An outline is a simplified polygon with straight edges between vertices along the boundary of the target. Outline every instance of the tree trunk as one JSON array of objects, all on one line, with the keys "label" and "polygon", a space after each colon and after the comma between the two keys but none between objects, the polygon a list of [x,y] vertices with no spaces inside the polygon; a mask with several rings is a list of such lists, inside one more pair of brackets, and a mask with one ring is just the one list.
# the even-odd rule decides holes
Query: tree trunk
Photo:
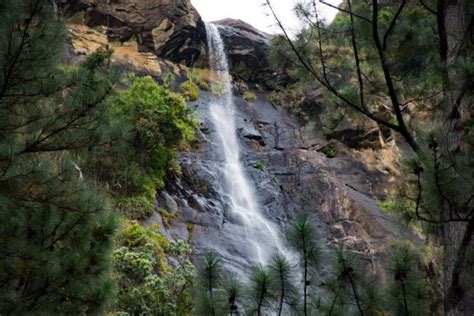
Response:
[{"label": "tree trunk", "polygon": [[444,225],[443,231],[445,248],[444,252],[444,283],[446,296],[445,299],[445,312],[447,316],[458,316],[463,315],[470,316],[474,315],[474,283],[473,276],[474,272],[472,258],[474,253],[472,237],[474,222],[468,224],[457,222],[451,222]]},{"label": "tree trunk", "polygon": [[[464,92],[465,84],[456,79],[456,72],[452,67],[458,57],[472,55],[474,36],[474,2],[470,0],[438,0],[438,25],[440,37],[440,54],[446,70],[444,75],[445,85],[444,103],[445,107],[445,129],[448,133],[449,144],[453,148],[446,148],[454,155],[461,154],[468,155],[473,152],[472,148],[460,148],[465,131],[461,127],[464,114],[472,111],[473,98]],[[471,216],[470,222],[449,222],[443,225],[444,253],[444,277],[445,299],[445,312],[447,316],[474,315],[474,272],[473,265],[474,243],[473,238],[474,224]],[[469,204],[461,211],[465,214],[469,213]],[[460,196],[464,195],[469,196],[473,192],[459,192]],[[449,217],[449,211],[445,209],[445,218]]]}]

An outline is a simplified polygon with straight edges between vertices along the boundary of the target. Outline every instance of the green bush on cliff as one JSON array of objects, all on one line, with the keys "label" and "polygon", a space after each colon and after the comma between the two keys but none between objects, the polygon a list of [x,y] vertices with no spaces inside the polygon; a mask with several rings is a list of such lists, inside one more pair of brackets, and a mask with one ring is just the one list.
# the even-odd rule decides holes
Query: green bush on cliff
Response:
[{"label": "green bush on cliff", "polygon": [[198,80],[200,81],[196,81],[196,83],[200,89],[206,91],[210,91],[211,88],[210,87],[208,83],[204,80]]},{"label": "green bush on cliff", "polygon": [[118,199],[118,209],[126,216],[133,219],[141,219],[150,215],[154,208],[154,200],[157,189],[163,186],[165,177],[169,169],[174,168],[178,150],[187,142],[194,138],[194,128],[196,124],[193,118],[192,112],[187,106],[183,97],[159,85],[150,77],[139,77],[133,74],[128,76],[125,83],[129,87],[119,93],[108,101],[110,115],[115,123],[128,131],[125,139],[94,150],[92,162],[88,166],[91,172],[101,174],[101,179]]},{"label": "green bush on cliff", "polygon": [[119,212],[123,215],[130,219],[135,220],[140,220],[145,219],[152,215],[155,210],[154,198],[155,196],[154,191],[150,194],[144,193],[132,196],[122,197],[118,196],[116,199],[116,207]]},{"label": "green bush on cliff", "polygon": [[166,73],[161,73],[160,77],[163,83],[163,86],[169,89],[173,88],[173,87],[175,84],[176,80],[176,76],[174,73],[170,72],[164,72]]},{"label": "green bush on cliff", "polygon": [[198,99],[199,97],[199,91],[198,87],[193,81],[189,80],[187,80],[180,85],[180,89],[183,95],[187,100],[194,101]]},{"label": "green bush on cliff", "polygon": [[252,101],[257,100],[257,95],[254,93],[250,91],[247,91],[243,93],[242,98],[247,101]]},{"label": "green bush on cliff", "polygon": [[265,167],[263,163],[264,162],[259,161],[254,164],[254,168],[259,170],[262,171],[263,171]]},{"label": "green bush on cliff", "polygon": [[334,158],[337,154],[337,141],[333,139],[331,139],[323,148],[322,147],[320,151],[325,154],[328,158]]},{"label": "green bush on cliff", "polygon": [[[155,226],[144,227],[134,221],[126,225],[118,238],[118,246],[113,255],[114,269],[113,274],[119,286],[119,292],[117,298],[117,303],[114,313],[118,314],[139,315],[149,314],[158,315],[189,315],[192,307],[191,301],[191,291],[196,270],[190,260],[191,250],[190,246],[182,241],[169,241],[155,231],[159,228]],[[174,265],[169,263],[168,257],[175,257]]]},{"label": "green bush on cliff", "polygon": [[190,69],[189,69],[187,73],[189,79],[193,82],[201,89],[205,91],[210,91],[211,88],[210,87],[209,83],[203,78],[202,74],[198,70]]}]

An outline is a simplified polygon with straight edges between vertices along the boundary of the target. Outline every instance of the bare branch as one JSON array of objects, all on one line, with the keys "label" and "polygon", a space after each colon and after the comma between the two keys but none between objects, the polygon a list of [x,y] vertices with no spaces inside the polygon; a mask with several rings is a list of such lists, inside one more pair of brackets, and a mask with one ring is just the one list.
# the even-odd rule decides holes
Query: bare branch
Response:
[{"label": "bare branch", "polygon": [[431,95],[425,97],[421,97],[410,99],[406,101],[402,104],[400,105],[403,107],[409,104],[409,103],[416,102],[425,101],[433,98],[443,93],[441,92],[443,91],[439,91]]},{"label": "bare branch", "polygon": [[354,16],[352,12],[352,5],[351,0],[347,0],[348,5],[350,14],[351,28],[351,37],[354,56],[356,64],[356,68],[359,86],[359,91],[360,103],[361,107],[368,111],[368,109],[365,102],[364,91],[364,85],[363,81],[359,55],[358,50],[355,33],[354,18]]},{"label": "bare branch", "polygon": [[[341,12],[342,12],[346,13],[351,14],[350,12],[339,7],[326,2],[321,0],[320,3],[324,4],[325,5],[335,9]],[[373,22],[369,19],[365,17],[355,13],[352,13],[354,16],[365,21],[369,23],[371,23]]]},{"label": "bare branch", "polygon": [[404,138],[408,144],[421,159],[423,160],[424,155],[421,149],[410,132],[405,122],[396,91],[391,73],[382,44],[379,37],[379,32],[378,15],[379,11],[378,4],[378,0],[373,0],[372,7],[372,34],[375,46],[377,50],[379,57],[389,95],[392,105],[398,124],[399,132]]},{"label": "bare branch", "polygon": [[421,5],[428,11],[433,14],[436,15],[439,13],[437,12],[429,7],[429,6],[425,4],[423,0],[420,0]]}]

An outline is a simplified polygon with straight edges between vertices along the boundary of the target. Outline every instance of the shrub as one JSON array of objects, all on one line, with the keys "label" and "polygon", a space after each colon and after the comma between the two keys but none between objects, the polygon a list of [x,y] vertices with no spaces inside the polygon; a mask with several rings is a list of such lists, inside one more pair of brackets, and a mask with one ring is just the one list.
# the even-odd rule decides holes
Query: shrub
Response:
[{"label": "shrub", "polygon": [[167,228],[171,227],[170,226],[170,219],[174,219],[178,218],[178,214],[176,213],[172,213],[164,209],[159,209],[159,211],[158,211],[161,216],[163,225]]},{"label": "shrub", "polygon": [[385,213],[389,215],[398,220],[401,224],[409,226],[422,238],[426,238],[425,234],[433,229],[429,224],[419,221],[416,215],[416,204],[415,202],[404,197],[400,196],[395,199],[388,199],[377,203],[381,210]]},{"label": "shrub", "polygon": [[200,80],[195,82],[200,89],[206,91],[210,91],[211,88],[210,87],[208,83],[203,79],[204,80]]},{"label": "shrub", "polygon": [[222,84],[215,82],[214,81],[211,85],[211,89],[212,93],[216,96],[221,96],[223,92],[223,89]]},{"label": "shrub", "polygon": [[255,163],[254,168],[262,171],[264,170],[264,166],[263,162],[260,161]]},{"label": "shrub", "polygon": [[[113,314],[139,315],[191,315],[191,293],[192,283],[195,277],[195,269],[190,260],[191,250],[190,246],[182,241],[168,241],[160,234],[156,232],[157,226],[145,227],[135,222],[128,222],[118,238],[118,246],[113,255],[114,269],[114,277],[119,286],[119,292],[117,298],[117,306]],[[168,262],[168,256],[177,259],[172,261]]]},{"label": "shrub", "polygon": [[193,81],[189,80],[187,80],[180,85],[180,90],[187,100],[194,101],[198,99],[199,97],[199,92],[198,87]]},{"label": "shrub", "polygon": [[323,153],[329,158],[334,158],[337,154],[337,141],[335,140],[330,140],[327,145],[326,145],[322,148],[319,150]]},{"label": "shrub", "polygon": [[176,77],[174,73],[170,72],[165,72],[160,75],[161,79],[163,82],[163,86],[167,88],[170,88],[174,86],[176,79]]},{"label": "shrub", "polygon": [[128,197],[120,197],[116,199],[117,206],[117,210],[123,215],[130,219],[137,220],[142,220],[147,218],[152,215],[155,209],[155,206],[153,202],[153,197],[148,196],[144,194]]},{"label": "shrub", "polygon": [[181,145],[193,139],[196,123],[193,119],[192,111],[187,106],[183,97],[159,85],[150,77],[139,77],[130,74],[126,83],[129,87],[119,93],[108,102],[110,115],[116,124],[128,130],[123,143],[118,142],[95,150],[93,161],[86,164],[90,168],[97,168],[93,172],[105,175],[100,179],[106,183],[118,200],[118,208],[123,214],[132,219],[144,219],[154,211],[154,202],[157,188],[163,187],[163,180],[169,169],[174,166],[178,150]]},{"label": "shrub", "polygon": [[191,69],[189,69],[187,73],[189,79],[193,82],[201,89],[205,91],[210,91],[211,88],[210,87],[207,81],[203,78],[201,73],[199,71]]},{"label": "shrub", "polygon": [[257,100],[257,95],[254,93],[250,91],[245,91],[242,97],[242,98],[247,101],[252,101]]},{"label": "shrub", "polygon": [[169,241],[162,235],[156,232],[160,226],[156,225],[146,227],[135,221],[125,221],[123,228],[117,238],[117,245],[120,247],[127,247],[131,249],[141,249],[148,244],[151,244],[154,252],[154,259],[158,265],[159,269],[163,271],[167,269],[167,259],[165,254],[169,245]]}]

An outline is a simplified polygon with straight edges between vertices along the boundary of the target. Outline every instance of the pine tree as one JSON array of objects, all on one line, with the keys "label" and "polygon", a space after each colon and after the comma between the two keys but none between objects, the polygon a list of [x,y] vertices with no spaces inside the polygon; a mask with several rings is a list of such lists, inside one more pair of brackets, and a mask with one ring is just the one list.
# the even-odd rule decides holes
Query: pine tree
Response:
[{"label": "pine tree", "polygon": [[114,285],[109,275],[112,240],[117,224],[108,202],[80,170],[78,151],[113,141],[118,136],[108,120],[103,102],[111,92],[115,76],[110,76],[103,66],[110,54],[106,49],[93,56],[81,67],[66,67],[59,64],[65,41],[65,27],[54,12],[53,3],[48,0],[5,0],[0,5],[0,104],[0,314],[66,314],[99,313],[113,296]]},{"label": "pine tree", "polygon": [[328,315],[372,315],[380,313],[383,309],[381,308],[382,302],[379,294],[380,290],[377,288],[375,280],[369,275],[363,265],[362,259],[358,257],[354,254],[344,249],[340,249],[336,253],[334,260],[333,269],[334,276],[325,283],[326,287],[329,291],[326,299],[325,310]]},{"label": "pine tree", "polygon": [[271,286],[272,280],[268,268],[261,265],[259,265],[253,268],[250,278],[249,301],[251,306],[250,310],[251,314],[255,314],[258,316],[264,315],[265,310],[271,307],[271,305],[274,299],[274,294],[272,291]]},{"label": "pine tree", "polygon": [[241,285],[239,281],[238,281],[236,277],[231,275],[227,277],[224,281],[224,287],[227,299],[227,309],[225,309],[225,313],[230,316],[239,315],[238,310],[239,310],[238,306],[241,298]]},{"label": "pine tree", "polygon": [[304,215],[297,218],[290,228],[288,235],[288,239],[291,246],[299,255],[299,262],[303,272],[303,312],[305,316],[311,314],[308,307],[309,303],[309,291],[310,287],[314,281],[316,273],[316,270],[321,260],[321,252],[317,242],[317,235],[316,230],[307,215]]},{"label": "pine tree", "polygon": [[217,314],[218,304],[218,292],[220,289],[222,281],[222,270],[220,258],[218,254],[212,251],[204,254],[203,262],[201,264],[200,271],[200,281],[201,285],[198,289],[198,296],[199,300],[198,305],[201,314],[205,314],[214,316]]},{"label": "pine tree", "polygon": [[419,270],[420,261],[413,247],[407,242],[401,242],[395,246],[389,256],[388,271],[389,280],[388,289],[388,302],[390,302],[394,315],[422,315],[428,313],[427,304],[427,291],[426,284],[423,279],[423,273]]},{"label": "pine tree", "polygon": [[278,315],[281,316],[284,309],[284,304],[293,303],[295,299],[297,293],[292,282],[295,278],[294,267],[283,254],[279,253],[275,253],[272,257],[269,266],[270,274],[272,279],[272,283],[273,291],[278,297]]}]

